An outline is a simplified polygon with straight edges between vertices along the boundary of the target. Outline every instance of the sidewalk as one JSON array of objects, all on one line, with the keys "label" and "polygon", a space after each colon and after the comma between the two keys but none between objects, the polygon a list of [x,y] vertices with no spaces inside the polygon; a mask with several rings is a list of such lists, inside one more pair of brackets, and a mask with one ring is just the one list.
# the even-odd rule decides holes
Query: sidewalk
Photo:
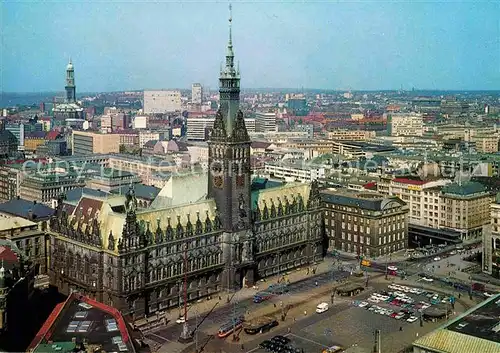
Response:
[{"label": "sidewalk", "polygon": [[[266,288],[270,285],[277,282],[279,277],[291,283],[299,282],[308,278],[329,272],[333,270],[333,263],[332,258],[326,258],[318,264],[292,270],[285,272],[279,276],[278,275],[266,278],[265,281],[260,281],[255,284],[259,289],[247,288],[243,288],[236,292],[221,292],[214,294],[210,300],[206,299],[195,302],[188,303],[188,318],[195,310],[200,317],[209,312],[218,301],[218,307],[227,305],[227,299],[232,297],[239,301],[242,301],[253,297],[258,291]],[[148,332],[155,329],[168,327],[171,325],[176,325],[175,321],[179,317],[179,312],[178,308],[173,308],[168,311],[162,316],[158,318],[153,315],[153,317],[140,319],[135,321],[135,325],[144,332]],[[166,325],[162,322],[165,317],[167,321]],[[149,329],[145,328],[150,325]],[[315,268],[315,273],[312,272]]]},{"label": "sidewalk", "polygon": [[[387,261],[388,263],[395,262],[399,262],[404,261],[409,259],[409,258],[406,254],[406,249],[402,250],[400,250],[390,254],[374,258],[364,255],[363,254],[363,259],[365,259],[376,262],[385,262],[387,257]],[[355,260],[357,259],[358,255],[354,253],[351,253],[338,250],[334,251],[341,255],[341,257],[345,258],[349,258]]]}]

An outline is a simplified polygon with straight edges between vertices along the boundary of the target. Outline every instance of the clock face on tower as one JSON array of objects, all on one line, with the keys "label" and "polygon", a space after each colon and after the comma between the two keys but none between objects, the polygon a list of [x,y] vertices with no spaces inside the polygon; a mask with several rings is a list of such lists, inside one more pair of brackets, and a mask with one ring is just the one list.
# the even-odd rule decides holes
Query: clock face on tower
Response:
[{"label": "clock face on tower", "polygon": [[223,185],[223,180],[222,176],[214,176],[213,179],[213,185],[215,188],[222,189]]}]

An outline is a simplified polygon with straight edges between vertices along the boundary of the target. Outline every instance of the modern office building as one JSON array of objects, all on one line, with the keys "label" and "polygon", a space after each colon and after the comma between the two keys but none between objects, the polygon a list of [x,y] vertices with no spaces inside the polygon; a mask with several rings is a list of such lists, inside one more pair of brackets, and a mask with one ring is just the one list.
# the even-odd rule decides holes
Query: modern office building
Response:
[{"label": "modern office building", "polygon": [[[207,141],[209,138],[210,132],[213,126],[216,117],[210,116],[205,117],[187,117],[187,130],[186,135],[188,140],[193,141]],[[244,118],[245,124],[248,132],[255,132],[256,122],[255,118]]]},{"label": "modern office building", "polygon": [[219,78],[221,106],[216,116],[208,144],[210,170],[203,176],[205,183],[191,174],[178,176],[176,192],[192,201],[174,205],[160,204],[145,210],[139,210],[134,189],[130,189],[125,196],[102,198],[82,197],[76,206],[65,203],[64,197],[60,197],[56,213],[50,223],[51,249],[50,278],[64,294],[76,290],[116,308],[123,314],[138,318],[179,306],[184,295],[190,302],[227,289],[234,289],[253,284],[256,280],[320,261],[324,254],[323,214],[320,194],[316,183],[289,183],[267,188],[252,189],[250,164],[250,141],[239,105],[240,77],[235,67],[231,34],[227,48],[226,61]]},{"label": "modern office building", "polygon": [[18,148],[20,150],[24,150],[25,130],[24,124],[22,123],[7,123],[9,124],[5,124],[5,130],[10,132],[14,135],[17,140]]},{"label": "modern office building", "polygon": [[168,113],[181,111],[181,92],[173,90],[144,90],[144,113],[149,114]]},{"label": "modern office building", "polygon": [[201,84],[199,83],[194,83],[192,84],[191,95],[191,102],[194,104],[202,104],[203,98],[203,88]]},{"label": "modern office building", "polygon": [[11,131],[5,130],[3,124],[0,128],[0,158],[5,158],[10,157],[15,155],[19,149],[18,140],[14,134]]},{"label": "modern office building", "polygon": [[255,115],[255,131],[258,132],[273,132],[277,131],[276,116],[276,112],[272,111],[267,111],[269,112],[256,112]]},{"label": "modern office building", "polygon": [[463,353],[467,352],[482,353],[490,352],[492,353],[500,351],[500,325],[499,321],[500,313],[500,295],[497,294],[464,313],[446,323],[442,326],[427,334],[419,338],[413,342],[413,353]]},{"label": "modern office building", "polygon": [[494,194],[483,185],[477,182],[460,182],[446,185],[441,189],[440,200],[441,204],[439,208],[441,219],[440,224],[440,228],[452,229],[461,233],[461,239],[466,240],[483,237],[483,226],[490,224],[491,217],[490,214],[490,206],[495,198]]},{"label": "modern office building", "polygon": [[344,129],[342,130],[338,130],[332,131],[327,133],[328,139],[336,140],[355,141],[365,141],[375,137],[376,135],[375,131],[357,130],[348,130]]},{"label": "modern office building", "polygon": [[273,179],[275,178],[286,181],[301,182],[310,182],[325,177],[325,168],[321,166],[312,165],[303,161],[279,161],[275,162],[266,162],[265,164],[264,173]]},{"label": "modern office building", "polygon": [[416,113],[390,113],[387,118],[387,128],[389,136],[423,136],[423,118],[422,114]]},{"label": "modern office building", "polygon": [[440,220],[440,187],[452,182],[446,179],[428,180],[423,180],[419,178],[411,178],[400,177],[389,180],[388,194],[394,196],[398,197],[408,204],[409,208],[409,212],[408,219],[409,223],[439,228]]},{"label": "modern office building", "polygon": [[212,127],[215,120],[215,117],[187,117],[187,130],[186,135],[188,140],[193,141],[204,141],[208,140],[209,131]]},{"label": "modern office building", "polygon": [[290,113],[296,116],[305,116],[308,114],[309,110],[307,104],[307,102],[303,95],[292,95],[292,96],[288,98],[286,103],[287,109]]},{"label": "modern office building", "polygon": [[138,132],[139,138],[139,147],[141,148],[144,146],[146,142],[151,141],[156,141],[160,140],[160,133],[155,131],[144,131],[142,130]]},{"label": "modern office building", "polygon": [[430,227],[438,229],[443,228],[460,232],[462,240],[482,237],[483,226],[490,223],[489,205],[493,200],[493,194],[478,182],[460,182],[454,183],[446,179],[432,179],[424,180],[417,178],[395,178],[390,181],[389,194],[400,197],[404,201],[408,203],[410,209],[409,222],[413,224]]},{"label": "modern office building", "polygon": [[397,197],[374,193],[332,190],[327,189],[320,193],[325,206],[325,229],[329,243],[329,250],[339,250],[371,257],[383,256],[402,249],[406,249],[408,244],[408,205]]},{"label": "modern office building", "polygon": [[73,155],[84,155],[99,154],[118,153],[121,140],[121,134],[105,134],[87,131],[80,131],[74,130],[72,136],[72,147]]}]

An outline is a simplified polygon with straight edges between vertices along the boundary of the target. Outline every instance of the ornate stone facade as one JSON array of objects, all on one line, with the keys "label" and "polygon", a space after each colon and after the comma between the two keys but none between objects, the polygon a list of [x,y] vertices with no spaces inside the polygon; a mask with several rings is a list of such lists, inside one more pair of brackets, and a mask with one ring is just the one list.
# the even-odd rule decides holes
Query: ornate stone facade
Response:
[{"label": "ornate stone facade", "polygon": [[230,38],[226,60],[226,67],[222,70],[220,79],[221,103],[209,141],[209,159],[211,167],[208,177],[208,197],[204,200],[174,207],[138,209],[134,190],[130,189],[126,196],[115,196],[102,199],[82,197],[77,204],[69,204],[61,197],[55,214],[50,222],[51,246],[50,274],[52,282],[65,292],[75,289],[121,310],[123,314],[147,315],[178,306],[183,299],[183,282],[187,277],[187,300],[195,300],[228,289],[251,285],[258,279],[321,260],[324,254],[324,231],[320,195],[316,184],[292,183],[269,189],[252,190],[250,163],[250,142],[242,113],[239,109],[239,73],[234,67],[234,55]]}]

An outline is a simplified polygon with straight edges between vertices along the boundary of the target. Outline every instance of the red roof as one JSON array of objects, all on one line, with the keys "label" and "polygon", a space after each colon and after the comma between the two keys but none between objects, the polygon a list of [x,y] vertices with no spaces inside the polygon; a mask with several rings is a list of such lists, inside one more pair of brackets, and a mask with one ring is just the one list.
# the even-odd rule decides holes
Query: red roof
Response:
[{"label": "red roof", "polygon": [[404,178],[397,178],[393,179],[393,182],[405,184],[416,185],[422,185],[426,184],[426,181],[412,179]]},{"label": "red roof", "polygon": [[108,313],[115,319],[123,341],[125,344],[131,340],[124,319],[120,312],[116,309],[85,296],[83,296],[77,293],[71,293],[64,302],[57,304],[32,341],[27,350],[28,351],[35,349],[43,340],[50,341],[54,330],[56,321],[61,315],[65,307],[75,300],[78,300],[84,302],[101,311]]},{"label": "red roof", "polygon": [[362,186],[366,189],[376,189],[377,187],[377,183],[375,182],[370,182]]},{"label": "red roof", "polygon": [[18,257],[16,253],[10,248],[6,246],[0,246],[0,260],[9,263],[17,263],[18,261]]},{"label": "red roof", "polygon": [[49,131],[45,137],[46,140],[54,140],[59,136],[60,132],[58,131]]}]

